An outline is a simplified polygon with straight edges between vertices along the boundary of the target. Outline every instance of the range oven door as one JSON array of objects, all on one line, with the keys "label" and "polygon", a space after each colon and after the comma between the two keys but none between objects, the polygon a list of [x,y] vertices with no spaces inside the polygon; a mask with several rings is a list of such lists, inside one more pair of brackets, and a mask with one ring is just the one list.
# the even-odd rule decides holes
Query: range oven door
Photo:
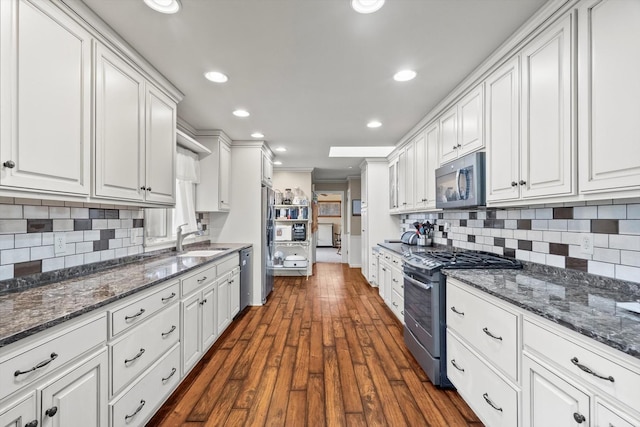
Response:
[{"label": "range oven door", "polygon": [[437,276],[435,281],[425,283],[413,276],[404,273],[404,291],[405,313],[409,315],[405,317],[405,326],[411,333],[422,347],[426,349],[433,358],[439,358],[441,353],[440,342],[440,321],[439,316],[440,284]]}]

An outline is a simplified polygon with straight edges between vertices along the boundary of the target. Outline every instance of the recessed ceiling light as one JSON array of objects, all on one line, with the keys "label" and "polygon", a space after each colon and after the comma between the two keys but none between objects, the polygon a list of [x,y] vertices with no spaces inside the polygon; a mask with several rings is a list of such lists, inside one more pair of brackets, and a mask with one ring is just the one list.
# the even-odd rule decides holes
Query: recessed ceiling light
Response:
[{"label": "recessed ceiling light", "polygon": [[249,117],[250,115],[251,114],[247,111],[242,109],[238,109],[234,111],[233,110],[233,115],[237,116],[238,117]]},{"label": "recessed ceiling light", "polygon": [[411,80],[416,77],[417,73],[415,71],[407,69],[408,70],[402,70],[396,73],[393,77],[395,81],[403,82]]},{"label": "recessed ceiling light", "polygon": [[256,138],[264,138],[264,134],[263,134],[259,132],[255,132],[251,134],[251,137]]},{"label": "recessed ceiling light", "polygon": [[278,147],[274,150],[276,151],[281,152],[285,152],[288,150],[284,147]]},{"label": "recessed ceiling light", "polygon": [[274,161],[273,164],[276,165],[282,165],[282,162],[280,161]]},{"label": "recessed ceiling light", "polygon": [[228,81],[228,77],[224,74],[220,72],[216,71],[211,71],[204,74],[205,78],[213,82],[219,83],[223,83]]},{"label": "recessed ceiling light", "polygon": [[382,126],[382,123],[376,120],[372,120],[374,121],[370,121],[367,125],[367,127],[372,128],[377,128]]},{"label": "recessed ceiling light", "polygon": [[385,0],[352,0],[351,3],[352,8],[357,12],[364,14],[372,13],[380,9],[384,4]]},{"label": "recessed ceiling light", "polygon": [[172,14],[176,13],[180,10],[181,6],[179,0],[144,0],[145,4],[154,10],[163,13],[168,14]]}]

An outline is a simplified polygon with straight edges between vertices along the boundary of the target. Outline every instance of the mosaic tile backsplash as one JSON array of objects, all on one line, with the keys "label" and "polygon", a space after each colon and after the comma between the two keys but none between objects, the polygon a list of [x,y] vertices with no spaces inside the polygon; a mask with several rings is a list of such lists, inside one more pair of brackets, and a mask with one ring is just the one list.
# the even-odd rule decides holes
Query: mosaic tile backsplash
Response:
[{"label": "mosaic tile backsplash", "polygon": [[[143,253],[143,210],[138,208],[103,204],[0,198],[0,280],[8,279],[124,257]],[[54,236],[59,233],[63,233],[66,241],[64,254],[54,254]]]},{"label": "mosaic tile backsplash", "polygon": [[[640,199],[629,202],[613,201],[608,202],[559,204],[520,208],[491,208],[471,210],[451,210],[435,213],[415,213],[402,216],[402,231],[413,230],[412,222],[426,219],[437,222],[433,242],[458,248],[487,251],[535,263],[582,271],[603,276],[640,283]],[[590,237],[593,244],[592,253],[587,253],[581,248],[585,237]]]}]

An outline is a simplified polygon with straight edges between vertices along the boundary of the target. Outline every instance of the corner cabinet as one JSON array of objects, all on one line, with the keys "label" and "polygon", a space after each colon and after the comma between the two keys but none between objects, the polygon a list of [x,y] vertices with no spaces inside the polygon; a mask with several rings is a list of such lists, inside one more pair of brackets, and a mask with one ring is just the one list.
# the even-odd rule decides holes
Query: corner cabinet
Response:
[{"label": "corner cabinet", "polygon": [[0,25],[2,32],[0,39],[0,91],[3,95],[0,102],[0,188],[29,191],[38,191],[87,197],[90,191],[91,91],[92,70],[91,65],[91,35],[78,24],[50,2],[19,0],[2,0],[0,4]]},{"label": "corner cabinet", "polygon": [[196,187],[196,210],[207,212],[225,212],[231,210],[231,196],[230,192],[231,176],[231,140],[227,135],[220,131],[216,131],[215,134],[198,137],[198,141],[212,152],[209,155],[200,159],[200,169],[201,173],[200,182]]},{"label": "corner cabinet", "polygon": [[640,38],[640,2],[629,0],[587,0],[578,6],[578,71],[580,76],[578,90],[578,128],[580,191],[584,195],[619,191],[640,190],[640,124],[638,119],[640,115],[640,84],[638,78],[640,71],[640,50],[637,43]]},{"label": "corner cabinet", "polygon": [[175,139],[176,105],[167,97],[148,83],[138,71],[120,56],[103,46],[96,45],[96,119],[95,162],[95,197],[172,205],[175,201]]}]

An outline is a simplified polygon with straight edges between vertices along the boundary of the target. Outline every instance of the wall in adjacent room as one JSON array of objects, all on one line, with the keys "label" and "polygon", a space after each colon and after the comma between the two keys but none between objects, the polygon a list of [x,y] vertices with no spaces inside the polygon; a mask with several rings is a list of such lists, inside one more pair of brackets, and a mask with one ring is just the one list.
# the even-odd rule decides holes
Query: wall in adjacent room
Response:
[{"label": "wall in adjacent room", "polygon": [[[411,230],[413,221],[426,219],[437,221],[434,243],[467,249],[488,251],[527,261],[563,268],[578,270],[609,277],[636,282],[640,282],[640,200],[628,201],[602,201],[595,203],[569,203],[520,208],[499,209],[495,208],[468,210],[451,210],[435,213],[419,213],[402,215],[402,230]],[[592,236],[594,254],[585,254],[581,249],[584,236]],[[447,224],[451,227],[445,232]]]}]

